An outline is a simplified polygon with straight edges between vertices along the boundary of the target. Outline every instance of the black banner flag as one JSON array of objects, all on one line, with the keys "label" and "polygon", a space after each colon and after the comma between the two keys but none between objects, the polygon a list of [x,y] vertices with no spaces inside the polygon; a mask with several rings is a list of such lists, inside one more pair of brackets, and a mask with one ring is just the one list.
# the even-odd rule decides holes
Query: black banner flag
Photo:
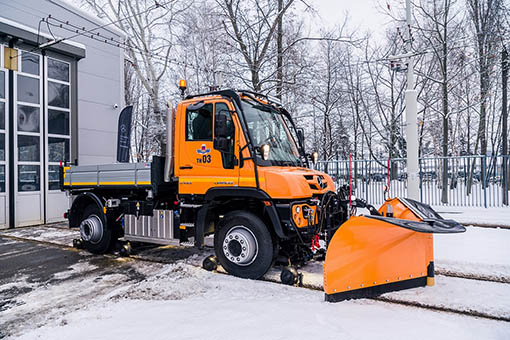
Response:
[{"label": "black banner flag", "polygon": [[121,112],[119,118],[118,127],[117,150],[117,161],[121,163],[129,163],[130,146],[131,126],[132,114],[133,106],[126,106]]}]

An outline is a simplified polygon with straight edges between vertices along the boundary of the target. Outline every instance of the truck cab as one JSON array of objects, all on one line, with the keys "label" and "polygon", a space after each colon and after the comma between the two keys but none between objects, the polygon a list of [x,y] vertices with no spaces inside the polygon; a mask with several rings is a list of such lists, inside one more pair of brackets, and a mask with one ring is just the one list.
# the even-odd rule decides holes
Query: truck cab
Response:
[{"label": "truck cab", "polygon": [[179,194],[204,195],[210,190],[226,189],[253,188],[264,192],[274,199],[302,199],[334,189],[329,177],[316,171],[309,169],[304,149],[298,137],[299,135],[289,114],[281,107],[251,93],[240,92],[237,96],[234,91],[220,91],[218,95],[203,95],[189,98],[178,105],[176,117],[175,142],[178,149],[175,154],[174,176],[179,180]]}]

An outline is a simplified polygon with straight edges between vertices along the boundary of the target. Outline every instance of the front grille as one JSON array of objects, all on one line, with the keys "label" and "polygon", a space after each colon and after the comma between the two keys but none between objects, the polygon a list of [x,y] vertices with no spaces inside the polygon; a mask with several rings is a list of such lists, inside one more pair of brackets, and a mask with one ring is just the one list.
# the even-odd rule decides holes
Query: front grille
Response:
[{"label": "front grille", "polygon": [[310,189],[315,190],[320,190],[318,186],[316,184],[310,183],[309,184]]},{"label": "front grille", "polygon": [[319,191],[326,188],[327,186],[327,182],[323,175],[304,175],[304,177],[309,185],[310,189],[315,191]]}]

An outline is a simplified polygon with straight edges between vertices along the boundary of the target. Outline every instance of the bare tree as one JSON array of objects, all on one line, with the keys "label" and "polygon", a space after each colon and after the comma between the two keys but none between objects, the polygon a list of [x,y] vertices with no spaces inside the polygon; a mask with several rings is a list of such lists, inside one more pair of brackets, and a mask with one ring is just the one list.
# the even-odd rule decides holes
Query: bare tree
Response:
[{"label": "bare tree", "polygon": [[[431,1],[421,1],[415,5],[417,10],[416,13],[418,17],[417,23],[420,35],[426,42],[425,47],[431,50],[433,58],[430,62],[438,64],[437,71],[439,77],[424,75],[440,86],[441,106],[441,110],[435,110],[441,116],[442,124],[441,155],[445,157],[449,156],[449,135],[451,131],[450,124],[451,114],[449,100],[449,95],[454,83],[460,71],[458,68],[454,70],[450,70],[452,55],[455,50],[455,40],[460,38],[458,32],[462,32],[460,24],[462,22],[457,19],[460,15],[456,8],[455,0],[433,0]],[[448,161],[444,157],[442,165],[442,191],[441,202],[446,203],[448,199]],[[430,107],[434,110],[434,105]]]},{"label": "bare tree", "polygon": [[[337,131],[341,135],[347,133],[343,128],[342,115],[340,114],[339,105],[344,96],[342,86],[343,60],[342,49],[340,45],[329,39],[326,39],[319,42],[319,47],[317,50],[316,61],[312,70],[313,78],[309,91],[313,106],[319,112],[322,119],[322,125],[321,130],[322,138],[320,153],[323,159],[328,160],[334,156],[335,150],[339,144],[333,137],[333,128],[332,123],[334,114],[334,121],[339,125]],[[327,38],[333,36],[333,33],[324,33],[323,36]]]},{"label": "bare tree", "polygon": [[475,36],[478,66],[480,93],[479,125],[477,138],[480,142],[480,151],[482,155],[487,155],[487,115],[488,97],[491,85],[491,71],[497,60],[494,50],[499,40],[499,36],[501,33],[501,22],[503,13],[503,0],[466,0],[468,10]]},{"label": "bare tree", "polygon": [[188,80],[188,88],[190,92],[206,92],[216,88],[224,84],[232,84],[235,78],[229,70],[229,65],[230,55],[235,52],[228,42],[228,37],[224,36],[223,25],[221,18],[221,10],[216,4],[206,0],[202,0],[194,3],[185,14],[185,25],[177,36],[178,50],[182,60],[188,61],[178,66],[178,70],[172,74],[177,78],[177,73],[183,78]]},{"label": "bare tree", "polygon": [[166,1],[164,5],[151,1],[90,0],[83,0],[90,8],[126,33],[127,37],[125,47],[127,58],[137,75],[149,98],[153,121],[150,128],[154,133],[159,152],[164,153],[165,138],[164,127],[164,113],[161,108],[164,101],[161,97],[162,81],[169,67],[170,54],[173,47],[172,36],[172,28],[178,16],[188,5],[183,7],[178,1]]},{"label": "bare tree", "polygon": [[249,70],[251,86],[255,91],[260,91],[264,83],[273,77],[265,78],[262,75],[262,70],[266,64],[275,54],[271,51],[273,39],[279,22],[282,17],[294,2],[294,0],[288,0],[281,6],[281,10],[278,9],[278,4],[272,1],[264,2],[257,0],[246,1],[236,0],[217,0],[218,5],[222,8],[226,21],[224,24],[225,31],[236,45],[245,63],[245,68]]}]

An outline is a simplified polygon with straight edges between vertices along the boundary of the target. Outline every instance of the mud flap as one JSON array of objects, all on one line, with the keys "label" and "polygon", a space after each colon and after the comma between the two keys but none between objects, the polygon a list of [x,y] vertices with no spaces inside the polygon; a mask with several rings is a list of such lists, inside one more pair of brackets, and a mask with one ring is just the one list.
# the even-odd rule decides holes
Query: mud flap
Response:
[{"label": "mud flap", "polygon": [[429,207],[434,214],[418,214],[409,208],[406,203],[398,199],[388,200],[379,211],[384,213],[388,205],[392,205],[392,210],[396,213],[395,217],[373,216],[358,216],[352,217],[337,230],[329,244],[323,269],[324,288],[326,301],[334,302],[356,298],[373,297],[387,292],[423,286],[432,283],[434,274],[433,239],[433,233],[456,233],[465,231],[464,227],[457,222],[443,219]]}]

